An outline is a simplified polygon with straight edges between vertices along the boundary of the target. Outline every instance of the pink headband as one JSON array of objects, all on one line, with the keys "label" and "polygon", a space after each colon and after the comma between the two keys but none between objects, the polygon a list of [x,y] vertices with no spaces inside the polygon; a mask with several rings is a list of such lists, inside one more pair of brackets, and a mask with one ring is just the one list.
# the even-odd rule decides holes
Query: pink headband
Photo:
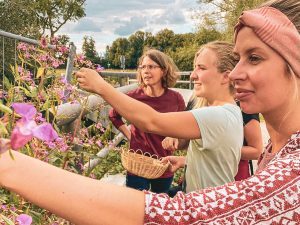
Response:
[{"label": "pink headband", "polygon": [[262,8],[246,11],[243,12],[239,19],[238,23],[235,27],[235,42],[239,31],[245,26],[250,27],[259,38],[265,43],[281,55],[289,64],[292,68],[296,75],[300,77],[300,35],[293,23],[289,20],[287,16],[278,10],[274,8],[270,7],[262,7]]}]

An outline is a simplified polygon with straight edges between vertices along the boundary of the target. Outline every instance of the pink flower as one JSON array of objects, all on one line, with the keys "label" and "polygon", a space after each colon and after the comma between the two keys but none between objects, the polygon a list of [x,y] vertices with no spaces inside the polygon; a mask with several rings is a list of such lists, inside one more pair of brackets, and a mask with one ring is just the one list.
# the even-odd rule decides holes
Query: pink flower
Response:
[{"label": "pink flower", "polygon": [[19,224],[20,225],[31,225],[32,221],[32,217],[26,214],[20,214],[16,219],[16,220]]},{"label": "pink flower", "polygon": [[47,41],[45,37],[42,37],[40,41],[40,44],[42,48],[46,48],[48,45]]},{"label": "pink flower", "polygon": [[101,140],[99,140],[95,142],[100,148],[103,147]]},{"label": "pink flower", "polygon": [[52,37],[50,41],[51,44],[53,45],[57,45],[58,43],[58,38],[56,37]]},{"label": "pink flower", "polygon": [[98,72],[100,72],[104,70],[104,67],[100,66],[102,65],[97,64],[96,67],[97,65],[96,70]]},{"label": "pink flower", "polygon": [[64,76],[60,77],[60,78],[59,82],[64,85],[68,83],[66,78],[67,77]]},{"label": "pink flower", "polygon": [[13,103],[12,106],[17,113],[23,117],[16,122],[16,126],[14,128],[12,132],[11,139],[11,145],[12,149],[16,150],[22,147],[30,141],[34,137],[47,142],[55,140],[58,136],[56,132],[53,128],[51,124],[45,122],[39,125],[35,122],[34,118],[37,112],[34,106],[30,104],[24,103]]},{"label": "pink flower", "polygon": [[69,52],[69,48],[65,46],[61,46],[57,47],[59,52],[62,54],[67,54]]},{"label": "pink flower", "polygon": [[23,51],[27,51],[28,49],[28,45],[26,43],[22,42],[20,42],[17,47],[17,49]]}]

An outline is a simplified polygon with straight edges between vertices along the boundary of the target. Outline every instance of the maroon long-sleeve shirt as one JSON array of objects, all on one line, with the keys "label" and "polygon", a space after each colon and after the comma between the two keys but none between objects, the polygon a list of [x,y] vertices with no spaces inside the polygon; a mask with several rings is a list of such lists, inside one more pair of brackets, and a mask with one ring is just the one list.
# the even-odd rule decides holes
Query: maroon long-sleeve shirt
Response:
[{"label": "maroon long-sleeve shirt", "polygon": [[[127,95],[150,106],[157,111],[162,113],[171,112],[183,111],[185,108],[185,104],[183,98],[180,93],[169,89],[165,90],[164,94],[158,97],[151,97],[145,94],[142,88],[138,88],[134,90],[127,93]],[[154,154],[160,157],[171,155],[171,152],[163,149],[161,142],[166,137],[155,134],[147,133],[142,131],[135,126],[131,124],[131,135],[130,148],[134,150],[140,149],[143,152],[147,152],[152,155]],[[111,109],[109,113],[109,118],[112,122],[115,127],[118,128],[124,124],[121,116],[118,112],[113,109]],[[170,172],[166,172],[160,177],[162,178],[171,177],[173,174]]]}]

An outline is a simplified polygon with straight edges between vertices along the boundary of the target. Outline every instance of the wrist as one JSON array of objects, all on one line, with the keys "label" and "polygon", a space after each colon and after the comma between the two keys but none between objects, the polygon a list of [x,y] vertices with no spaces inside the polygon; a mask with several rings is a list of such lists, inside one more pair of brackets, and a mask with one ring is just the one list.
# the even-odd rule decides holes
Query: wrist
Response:
[{"label": "wrist", "polygon": [[103,95],[105,95],[106,94],[108,89],[111,87],[113,87],[105,81],[99,76],[99,80],[98,78],[96,82],[95,81],[96,86],[95,84],[94,94],[95,93],[103,97]]}]

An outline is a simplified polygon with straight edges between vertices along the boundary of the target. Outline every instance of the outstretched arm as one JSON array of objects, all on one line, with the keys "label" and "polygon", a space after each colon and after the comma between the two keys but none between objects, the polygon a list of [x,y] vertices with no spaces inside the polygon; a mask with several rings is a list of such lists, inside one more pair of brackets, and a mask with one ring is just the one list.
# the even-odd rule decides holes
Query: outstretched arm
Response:
[{"label": "outstretched arm", "polygon": [[48,210],[76,224],[96,225],[97,224],[126,224],[130,225],[139,224],[143,224],[144,212],[144,193],[136,190],[112,185],[104,184],[96,180],[71,173],[30,157],[18,152],[13,152],[14,160],[9,156],[8,150],[0,156],[0,184],[1,186],[19,194],[28,200],[39,206]]},{"label": "outstretched arm", "polygon": [[143,131],[153,133],[159,134],[163,136],[167,136],[185,139],[193,139],[200,138],[200,131],[196,121],[191,112],[160,113],[151,108],[151,107],[115,90],[111,85],[104,81],[102,77],[95,71],[90,69],[82,68],[76,74],[77,79],[81,87],[86,90],[100,95],[106,101],[119,113],[126,119]]}]

